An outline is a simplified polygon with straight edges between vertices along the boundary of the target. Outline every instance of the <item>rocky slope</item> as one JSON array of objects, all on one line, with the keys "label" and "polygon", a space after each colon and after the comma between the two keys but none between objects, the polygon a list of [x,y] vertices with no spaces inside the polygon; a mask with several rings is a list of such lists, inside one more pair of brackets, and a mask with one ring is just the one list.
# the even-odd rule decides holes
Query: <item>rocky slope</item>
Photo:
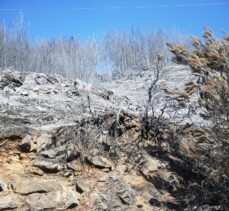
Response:
[{"label": "rocky slope", "polygon": [[[174,89],[176,87],[183,89],[185,84],[193,79],[190,68],[188,66],[180,65],[173,65],[171,66],[167,66],[159,70],[160,74],[155,89],[152,94],[153,98],[151,105],[154,109],[155,115],[161,115],[161,109],[165,109],[164,116],[169,119],[184,124],[189,123],[189,124],[193,123],[197,125],[205,125],[208,123],[202,119],[199,115],[200,111],[194,109],[191,116],[183,119],[184,115],[188,113],[187,108],[179,108],[179,113],[178,110],[174,108],[174,102],[169,101],[166,97],[165,92],[161,89],[164,84],[170,89]],[[130,77],[101,84],[101,86],[107,89],[112,91],[115,95],[120,96],[124,96],[134,104],[140,106],[144,113],[144,109],[147,105],[148,101],[148,90],[150,86],[153,82],[155,78],[155,72],[151,70],[152,71],[145,71],[138,73],[136,73]],[[190,103],[194,104],[194,100]]]},{"label": "rocky slope", "polygon": [[[0,184],[0,210],[8,210],[12,209],[19,210],[159,210],[176,209],[180,206],[176,196],[161,185],[166,183],[171,190],[178,187],[183,178],[175,171],[171,169],[169,159],[161,159],[157,152],[152,150],[146,150],[148,146],[153,146],[152,140],[146,139],[142,140],[140,116],[144,112],[145,90],[145,85],[142,79],[135,83],[134,94],[130,94],[131,87],[121,82],[102,88],[90,86],[80,81],[71,81],[58,76],[51,76],[35,73],[22,73],[9,70],[0,71]],[[150,78],[151,76],[140,76],[140,78]],[[122,91],[118,94],[119,89],[128,91],[128,93]]]},{"label": "rocky slope", "polygon": [[[160,193],[140,175],[134,170],[135,159],[143,159],[135,155],[131,157],[130,153],[137,152],[133,143],[140,131],[139,125],[133,114],[139,113],[141,109],[133,104],[124,97],[115,95],[110,91],[90,86],[80,81],[71,81],[60,77],[34,73],[23,73],[7,70],[0,73],[0,93],[1,97],[0,126],[0,209],[37,210],[65,210],[69,209],[82,210],[142,210],[151,209],[154,203],[149,204],[153,193],[161,199],[165,195]],[[144,161],[147,161],[142,169],[146,174],[157,170],[163,163],[151,158],[145,153]],[[117,131],[125,130],[129,132],[116,135],[116,121],[121,121],[125,126],[120,127]],[[129,113],[124,115],[123,112]]]}]

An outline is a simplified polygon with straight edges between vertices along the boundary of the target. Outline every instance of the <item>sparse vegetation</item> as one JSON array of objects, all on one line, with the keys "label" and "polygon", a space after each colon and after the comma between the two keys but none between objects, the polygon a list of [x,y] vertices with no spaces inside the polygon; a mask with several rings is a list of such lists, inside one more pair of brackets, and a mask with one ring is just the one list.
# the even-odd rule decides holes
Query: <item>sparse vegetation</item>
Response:
[{"label": "sparse vegetation", "polygon": [[[174,44],[167,44],[169,49],[173,53],[173,62],[190,66],[194,78],[191,82],[186,83],[184,89],[169,89],[165,84],[163,88],[166,93],[168,101],[175,101],[178,103],[176,109],[187,107],[188,115],[198,114],[208,122],[203,126],[192,124],[180,125],[176,123],[171,123],[171,120],[166,120],[161,116],[158,118],[152,116],[147,128],[148,133],[146,137],[153,140],[157,147],[149,146],[148,149],[150,154],[157,152],[160,159],[165,160],[170,163],[171,170],[176,172],[176,177],[179,184],[174,185],[161,183],[158,178],[152,181],[157,186],[163,187],[170,191],[175,197],[178,203],[173,205],[175,208],[183,207],[189,210],[198,209],[228,210],[229,198],[229,164],[229,144],[228,140],[229,134],[229,45],[229,38],[227,33],[224,39],[218,40],[213,34],[211,30],[205,30],[203,34],[203,41],[193,36],[193,46],[192,50],[188,50],[185,46]],[[161,148],[162,144],[168,147],[165,150]]]}]

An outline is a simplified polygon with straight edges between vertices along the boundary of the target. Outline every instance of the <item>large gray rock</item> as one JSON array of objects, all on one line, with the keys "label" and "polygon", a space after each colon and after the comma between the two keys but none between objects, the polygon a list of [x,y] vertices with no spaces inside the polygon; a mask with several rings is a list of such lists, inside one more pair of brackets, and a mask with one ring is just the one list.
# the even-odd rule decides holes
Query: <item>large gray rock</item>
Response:
[{"label": "large gray rock", "polygon": [[55,197],[55,195],[52,191],[51,193],[45,194],[35,193],[31,194],[27,197],[26,202],[28,205],[30,209],[39,210],[50,209],[54,209],[56,205],[56,203],[54,199]]},{"label": "large gray rock", "polygon": [[93,206],[93,210],[100,211],[111,210],[115,210],[122,207],[123,205],[118,196],[113,192],[109,190],[105,193],[101,193],[97,199],[96,200]]},{"label": "large gray rock", "polygon": [[95,210],[111,210],[115,209],[132,210],[131,205],[135,202],[136,198],[136,194],[135,192],[129,185],[125,183],[121,177],[117,176],[113,176],[111,177],[105,178],[105,185],[95,201],[93,208]]},{"label": "large gray rock", "polygon": [[62,186],[58,180],[53,180],[35,179],[26,179],[15,183],[12,185],[13,187],[14,192],[21,194],[42,193],[44,193],[56,190],[62,190]]},{"label": "large gray rock", "polygon": [[37,193],[31,194],[27,197],[26,202],[29,206],[30,209],[35,210],[43,210],[48,209],[61,210],[65,210],[69,208],[73,208],[77,206],[79,203],[79,201],[80,195],[75,192],[71,191],[54,191],[56,192],[51,192],[44,194]]}]

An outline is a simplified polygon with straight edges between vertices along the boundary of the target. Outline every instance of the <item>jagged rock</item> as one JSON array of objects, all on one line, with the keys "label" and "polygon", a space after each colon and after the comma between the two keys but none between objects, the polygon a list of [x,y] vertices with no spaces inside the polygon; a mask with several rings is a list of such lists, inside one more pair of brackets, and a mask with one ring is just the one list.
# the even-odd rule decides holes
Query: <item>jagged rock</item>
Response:
[{"label": "jagged rock", "polygon": [[69,162],[74,160],[78,158],[79,158],[80,154],[80,152],[79,151],[75,151],[74,148],[72,149],[68,149],[67,152],[67,156],[66,161]]},{"label": "jagged rock", "polygon": [[80,193],[89,192],[90,192],[91,188],[89,183],[86,181],[82,180],[78,180],[76,183],[76,191]]},{"label": "jagged rock", "polygon": [[18,207],[16,203],[12,199],[10,195],[5,195],[7,196],[0,196],[0,210],[14,209]]},{"label": "jagged rock", "polygon": [[22,139],[22,141],[19,146],[21,151],[26,152],[32,151],[34,150],[39,152],[46,149],[46,148],[52,144],[52,139],[51,135],[46,133],[42,133],[41,135],[37,137],[36,136],[32,137],[30,134],[28,134]]},{"label": "jagged rock", "polygon": [[39,168],[45,172],[55,173],[59,172],[62,168],[62,165],[58,164],[59,163],[55,163],[48,161],[44,161],[40,160],[42,161],[35,161],[33,164],[34,167],[38,167]]},{"label": "jagged rock", "polygon": [[79,204],[79,200],[80,196],[76,192],[68,191],[54,191],[56,192],[51,192],[44,194],[37,193],[31,194],[27,197],[26,201],[29,206],[30,209],[37,210],[53,209],[58,210],[65,210],[69,208],[73,208],[77,206]]},{"label": "jagged rock", "polygon": [[7,184],[5,182],[1,181],[0,182],[0,192],[5,192],[7,189]]},{"label": "jagged rock", "polygon": [[58,181],[59,180],[47,180],[39,179],[41,180],[35,179],[25,179],[27,180],[23,180],[12,185],[14,192],[21,194],[41,193],[44,193],[56,190],[62,190],[62,187]]},{"label": "jagged rock", "polygon": [[50,158],[51,159],[55,158],[57,154],[57,150],[51,149],[43,151],[40,153],[40,154],[46,158]]},{"label": "jagged rock", "polygon": [[27,197],[26,202],[29,206],[30,209],[39,210],[50,209],[54,209],[56,205],[54,198],[55,196],[53,192],[46,194],[35,193],[31,194]]},{"label": "jagged rock", "polygon": [[68,191],[57,191],[56,193],[56,197],[55,201],[57,202],[56,208],[59,210],[65,210],[69,208],[73,208],[75,207],[79,204],[80,194],[76,193],[78,192]]},{"label": "jagged rock", "polygon": [[98,198],[96,200],[93,206],[93,208],[92,210],[100,211],[101,210],[105,211],[106,210],[116,210],[118,208],[122,207],[122,203],[117,195],[112,192],[108,190],[106,193],[102,194],[100,194]]},{"label": "jagged rock", "polygon": [[36,76],[35,81],[38,85],[41,85],[54,84],[58,83],[58,80],[55,78],[44,74],[40,74]]},{"label": "jagged rock", "polygon": [[51,134],[42,133],[36,140],[37,146],[37,151],[39,152],[47,148],[47,146],[48,146],[52,144],[52,139]]},{"label": "jagged rock", "polygon": [[[47,145],[47,148],[50,148],[51,149],[44,150],[41,151],[40,154],[41,155],[46,158],[54,159],[58,157],[62,159],[67,160],[68,154],[69,153],[66,148],[65,144],[62,144],[64,145],[58,147],[52,148],[48,147]],[[44,149],[46,149],[46,148],[45,146]]]},{"label": "jagged rock", "polygon": [[19,146],[21,150],[21,151],[25,152],[29,152],[31,148],[32,144],[32,140],[31,135],[27,134],[23,139]]},{"label": "jagged rock", "polygon": [[121,199],[123,203],[130,205],[130,204],[134,203],[136,196],[136,195],[133,190],[129,187],[128,186],[123,180],[117,177],[113,177],[111,180],[111,182],[113,186],[115,191]]},{"label": "jagged rock", "polygon": [[4,89],[6,86],[10,86],[11,88],[16,87],[22,86],[23,83],[22,82],[19,78],[16,78],[18,77],[14,75],[12,71],[8,71],[4,73],[0,76],[0,89]]},{"label": "jagged rock", "polygon": [[105,185],[95,202],[93,206],[93,209],[98,210],[104,210],[121,209],[126,210],[131,209],[130,205],[134,203],[136,198],[136,195],[134,191],[118,176],[114,176],[110,177],[105,177],[104,179]]},{"label": "jagged rock", "polygon": [[73,161],[68,163],[67,164],[67,168],[70,169],[74,170],[74,171],[78,172],[82,170],[78,164],[77,162]]},{"label": "jagged rock", "polygon": [[106,168],[111,170],[112,169],[112,165],[110,161],[106,158],[101,156],[89,156],[86,158],[88,162],[96,167],[101,168]]}]

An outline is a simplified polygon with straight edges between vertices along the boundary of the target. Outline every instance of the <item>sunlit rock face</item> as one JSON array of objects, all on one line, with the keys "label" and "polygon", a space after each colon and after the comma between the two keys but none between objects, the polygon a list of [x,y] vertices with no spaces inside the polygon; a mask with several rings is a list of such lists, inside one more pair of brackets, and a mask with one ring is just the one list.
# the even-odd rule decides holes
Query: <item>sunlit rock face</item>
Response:
[{"label": "sunlit rock face", "polygon": [[[3,69],[0,73],[0,210],[135,210],[160,210],[179,207],[174,195],[159,185],[170,184],[172,188],[176,189],[182,180],[175,170],[171,170],[171,160],[160,159],[158,153],[153,151],[153,140],[142,136],[141,118],[144,113],[148,98],[147,90],[154,77],[153,72],[144,72],[127,79],[101,84],[96,87],[78,80],[69,80],[59,76],[47,75],[39,73],[26,73]],[[189,69],[184,66],[172,66],[163,69],[154,94],[154,105],[156,113],[160,115],[161,110],[167,102],[163,93],[160,89],[160,84],[166,82],[169,86],[182,85],[184,81],[190,78]],[[169,119],[171,114],[165,112],[165,118]],[[163,153],[168,153],[169,149],[165,149]],[[197,122],[202,120],[197,118]]]},{"label": "sunlit rock face", "polygon": [[[194,79],[191,70],[188,66],[180,65],[171,65],[159,69],[159,79],[156,83],[152,93],[152,100],[149,108],[149,114],[153,115],[152,114],[152,107],[153,109],[154,115],[160,116],[163,109],[163,117],[167,118],[171,121],[181,124],[187,124],[205,125],[210,123],[203,120],[200,116],[201,110],[196,108],[198,103],[196,100],[196,96],[193,96],[190,101],[185,104],[181,105],[177,105],[177,102],[168,100],[165,93],[162,88],[164,84],[170,89],[176,88],[181,89],[185,88],[185,83],[186,83]],[[156,76],[155,69],[150,70],[152,71],[142,71],[126,78],[121,79],[103,83],[102,82],[101,86],[112,91],[116,95],[121,97],[125,96],[132,104],[140,107],[142,113],[144,113],[146,107],[147,107],[149,98],[148,91],[149,88],[154,81]],[[190,105],[192,105],[192,111],[191,115],[188,115]]]}]

